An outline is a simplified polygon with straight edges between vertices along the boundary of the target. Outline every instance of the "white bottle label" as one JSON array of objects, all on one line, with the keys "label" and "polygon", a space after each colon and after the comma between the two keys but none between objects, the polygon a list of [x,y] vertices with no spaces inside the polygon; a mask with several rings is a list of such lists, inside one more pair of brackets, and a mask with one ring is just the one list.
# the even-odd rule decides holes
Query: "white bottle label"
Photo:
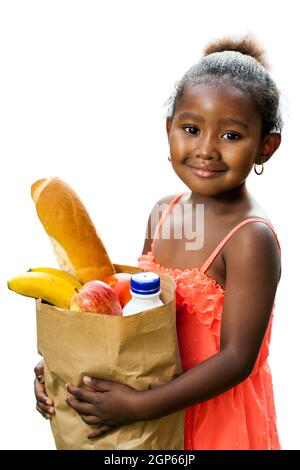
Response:
[{"label": "white bottle label", "polygon": [[134,293],[132,296],[132,299],[125,305],[122,312],[122,316],[129,316],[135,314],[140,313],[146,310],[154,308],[163,305],[163,303],[159,298],[159,294],[160,293],[149,296],[139,296],[139,298],[134,297]]}]

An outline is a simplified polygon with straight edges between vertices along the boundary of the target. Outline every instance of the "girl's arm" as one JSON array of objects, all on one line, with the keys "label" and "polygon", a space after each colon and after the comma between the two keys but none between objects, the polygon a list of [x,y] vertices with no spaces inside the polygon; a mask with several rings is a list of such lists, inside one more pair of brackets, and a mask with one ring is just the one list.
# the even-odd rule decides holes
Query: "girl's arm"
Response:
[{"label": "girl's arm", "polygon": [[226,266],[226,289],[222,317],[220,352],[195,366],[167,384],[153,389],[139,392],[125,385],[94,379],[88,384],[94,391],[87,391],[81,388],[69,386],[67,390],[77,398],[68,398],[68,403],[81,415],[88,416],[88,420],[83,419],[89,424],[101,424],[100,428],[90,434],[96,436],[114,427],[141,420],[151,420],[208,400],[226,391],[246,379],[254,367],[269,321],[280,276],[280,255],[277,242],[269,227],[259,222],[253,222],[239,229],[226,245],[224,251]]},{"label": "girl's arm", "polygon": [[254,222],[241,228],[227,244],[224,253],[226,268],[226,289],[222,317],[220,352],[194,367],[169,383],[161,387],[143,392],[140,398],[140,419],[154,419],[176,411],[208,400],[222,393],[246,379],[253,369],[268,325],[280,276],[281,266],[278,244],[273,233],[268,226],[259,222]]}]

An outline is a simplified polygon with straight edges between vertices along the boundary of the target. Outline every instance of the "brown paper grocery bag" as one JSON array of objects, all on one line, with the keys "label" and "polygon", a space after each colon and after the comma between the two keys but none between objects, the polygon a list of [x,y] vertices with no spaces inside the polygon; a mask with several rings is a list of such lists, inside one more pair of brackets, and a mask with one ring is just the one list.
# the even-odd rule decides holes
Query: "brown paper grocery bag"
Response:
[{"label": "brown paper grocery bag", "polygon": [[[161,299],[165,305],[128,317],[123,317],[75,312],[54,307],[39,300],[36,300],[38,352],[43,356],[45,365],[45,384],[48,395],[54,402],[56,412],[51,421],[51,425],[56,447],[61,450],[82,449],[131,450],[135,449],[158,450],[183,450],[183,411],[155,420],[135,423],[121,427],[93,440],[87,439],[87,432],[90,427],[82,421],[80,417],[64,400],[67,394],[66,384],[70,383],[79,386],[84,375],[93,376],[126,384],[138,390],[142,390],[161,385],[170,381],[181,372],[176,330],[175,313],[175,284],[172,278],[161,273]],[[117,272],[135,273],[143,270],[138,268],[128,266],[114,265]]]}]

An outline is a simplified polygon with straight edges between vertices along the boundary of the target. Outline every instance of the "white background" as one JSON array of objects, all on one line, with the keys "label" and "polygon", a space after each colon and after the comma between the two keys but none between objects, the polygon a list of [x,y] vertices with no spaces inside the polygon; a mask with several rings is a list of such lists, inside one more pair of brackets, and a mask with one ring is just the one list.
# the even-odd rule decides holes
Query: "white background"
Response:
[{"label": "white background", "polygon": [[280,436],[283,449],[299,449],[299,327],[298,295],[299,233],[298,212],[299,162],[298,148],[299,130],[299,24],[296,10],[297,2],[255,1],[246,3],[231,0],[206,2],[193,0],[121,1],[23,1],[8,0],[0,2],[0,72],[1,228],[0,260],[1,296],[0,356],[1,360],[1,449],[54,449],[49,423],[36,413],[33,391],[33,368],[37,361],[34,301],[8,291],[6,287],[7,279],[34,266],[57,266],[50,243],[38,219],[30,195],[30,186],[35,180],[47,176],[59,176],[74,188],[86,206],[113,261],[119,263],[135,264],[142,248],[148,214],[154,203],[161,197],[187,189],[174,173],[167,159],[168,151],[164,120],[165,112],[163,106],[176,82],[191,65],[200,58],[203,46],[210,40],[225,34],[254,33],[267,49],[273,75],[282,92],[285,124],[281,147],[268,163],[262,176],[250,175],[248,187],[264,208],[276,229],[282,246],[282,278],[278,289],[270,355]]}]

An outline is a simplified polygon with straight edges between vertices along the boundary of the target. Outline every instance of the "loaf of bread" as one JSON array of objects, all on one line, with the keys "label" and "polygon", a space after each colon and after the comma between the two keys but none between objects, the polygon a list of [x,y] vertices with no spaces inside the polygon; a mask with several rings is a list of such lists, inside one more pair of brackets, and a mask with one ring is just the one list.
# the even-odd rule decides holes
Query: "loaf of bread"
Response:
[{"label": "loaf of bread", "polygon": [[57,177],[51,177],[38,180],[31,186],[31,194],[32,198],[35,203],[38,216],[46,231],[51,241],[60,268],[71,274],[83,283],[96,279],[101,280],[115,272],[114,266],[111,262],[104,246],[100,238],[97,234],[96,230],[87,211],[77,195],[68,185]]}]

